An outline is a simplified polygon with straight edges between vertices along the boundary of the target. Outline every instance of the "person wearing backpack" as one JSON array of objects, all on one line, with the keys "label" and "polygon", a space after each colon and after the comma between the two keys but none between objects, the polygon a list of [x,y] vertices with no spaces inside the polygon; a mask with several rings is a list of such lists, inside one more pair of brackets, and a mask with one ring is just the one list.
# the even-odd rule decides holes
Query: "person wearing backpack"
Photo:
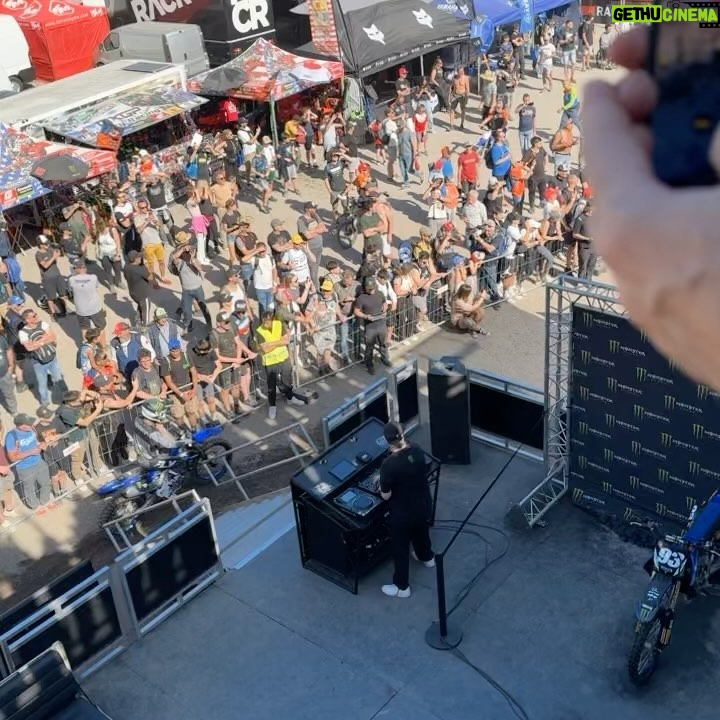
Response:
[{"label": "person wearing backpack", "polygon": [[19,341],[30,355],[32,360],[32,365],[41,404],[46,405],[51,404],[51,397],[48,387],[48,376],[53,380],[53,391],[60,395],[68,390],[57,357],[57,340],[53,331],[45,321],[41,321],[36,312],[28,308],[22,314],[23,325],[19,332]]},{"label": "person wearing backpack", "polygon": [[171,255],[171,263],[177,268],[177,275],[180,280],[180,301],[182,308],[182,318],[188,332],[192,331],[193,321],[193,301],[197,302],[209,331],[212,326],[212,320],[205,301],[205,291],[202,286],[203,276],[202,267],[195,256],[195,250],[189,245],[182,245]]}]

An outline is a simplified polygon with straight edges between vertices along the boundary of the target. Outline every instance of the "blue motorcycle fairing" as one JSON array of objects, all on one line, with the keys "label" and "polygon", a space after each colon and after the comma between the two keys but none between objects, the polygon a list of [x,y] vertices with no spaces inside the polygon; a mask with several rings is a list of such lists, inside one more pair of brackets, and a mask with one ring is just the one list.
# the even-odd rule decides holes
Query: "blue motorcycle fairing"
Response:
[{"label": "blue motorcycle fairing", "polygon": [[635,613],[637,620],[642,623],[648,623],[653,621],[657,615],[660,608],[665,597],[671,590],[675,581],[673,578],[661,573],[656,573],[651,579],[646,592],[645,598],[636,605]]},{"label": "blue motorcycle fairing", "polygon": [[195,443],[200,444],[211,438],[221,434],[223,430],[222,425],[216,424],[199,428],[192,433],[192,441]]},{"label": "blue motorcycle fairing", "polygon": [[137,483],[141,480],[141,475],[134,471],[133,472],[124,474],[109,481],[100,486],[96,489],[96,493],[101,496],[110,495]]},{"label": "blue motorcycle fairing", "polygon": [[709,540],[716,531],[720,529],[720,493],[716,493],[710,499],[704,507],[698,512],[689,529],[685,532],[684,537],[686,542],[691,543],[700,544]]}]

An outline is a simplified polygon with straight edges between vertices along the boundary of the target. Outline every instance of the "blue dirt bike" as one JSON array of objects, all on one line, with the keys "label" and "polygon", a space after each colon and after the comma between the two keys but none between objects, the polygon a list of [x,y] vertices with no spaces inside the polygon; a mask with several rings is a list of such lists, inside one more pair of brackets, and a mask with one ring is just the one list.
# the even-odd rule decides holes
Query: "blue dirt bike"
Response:
[{"label": "blue dirt bike", "polygon": [[[651,578],[643,600],[637,605],[634,637],[628,660],[628,671],[631,681],[638,687],[649,681],[657,666],[660,653],[669,645],[676,607],[681,593],[690,600],[702,594],[717,595],[716,574],[720,569],[720,494],[715,493],[699,512],[696,504],[691,510],[686,530],[680,535],[667,535],[657,540],[652,557],[644,566]],[[657,523],[641,523],[655,534]]]},{"label": "blue dirt bike", "polygon": [[[100,528],[112,521],[125,518],[120,524],[127,539],[133,542],[147,536],[147,530],[141,518],[133,516],[137,511],[177,494],[189,479],[196,485],[207,485],[223,477],[232,458],[230,443],[218,437],[224,429],[219,425],[210,425],[194,431],[187,439],[179,441],[176,447],[169,449],[167,454],[153,457],[141,463],[140,467],[122,474],[97,488],[97,495],[110,498],[99,517]],[[111,531],[122,540],[116,525]]]}]

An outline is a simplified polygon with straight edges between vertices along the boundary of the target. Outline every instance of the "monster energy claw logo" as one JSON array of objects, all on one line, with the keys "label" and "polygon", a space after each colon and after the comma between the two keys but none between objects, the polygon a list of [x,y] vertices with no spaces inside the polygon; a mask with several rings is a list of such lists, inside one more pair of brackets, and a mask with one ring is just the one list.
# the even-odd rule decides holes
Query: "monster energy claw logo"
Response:
[{"label": "monster energy claw logo", "polygon": [[591,356],[591,352],[588,350],[581,350],[581,359],[583,363],[583,364],[587,364],[590,362]]},{"label": "monster energy claw logo", "polygon": [[583,400],[587,400],[589,396],[589,388],[580,385],[579,390],[580,398]]},{"label": "monster energy claw logo", "polygon": [[669,395],[664,395],[664,406],[666,410],[674,410],[676,403],[676,397]]},{"label": "monster energy claw logo", "polygon": [[647,369],[642,367],[636,367],[636,378],[639,382],[643,382],[646,380],[648,373]]},{"label": "monster energy claw logo", "polygon": [[656,514],[660,516],[664,516],[666,511],[666,507],[664,504],[660,503],[656,503]]},{"label": "monster energy claw logo", "polygon": [[641,453],[642,447],[641,443],[638,441],[632,441],[631,445],[633,454],[638,455]]},{"label": "monster energy claw logo", "polygon": [[615,426],[615,415],[606,413],[605,418],[606,426],[610,428],[614,428]]},{"label": "monster energy claw logo", "polygon": [[587,458],[584,456],[578,456],[578,465],[581,470],[584,470],[587,466]]},{"label": "monster energy claw logo", "polygon": [[612,449],[608,448],[604,448],[604,458],[605,462],[609,463],[613,461],[614,457],[614,452]]},{"label": "monster energy claw logo", "polygon": [[608,482],[603,481],[602,486],[602,490],[607,494],[612,494],[613,488],[612,484]]},{"label": "monster energy claw logo", "polygon": [[607,377],[607,382],[608,390],[609,390],[613,392],[617,390],[618,382],[616,378]]},{"label": "monster energy claw logo", "polygon": [[575,488],[573,489],[572,498],[573,502],[578,503],[583,498],[584,490],[580,488]]},{"label": "monster energy claw logo", "polygon": [[672,444],[672,435],[668,433],[663,432],[659,435],[661,435],[661,443],[663,447],[670,447]]},{"label": "monster energy claw logo", "polygon": [[630,476],[629,479],[630,485],[632,489],[637,489],[639,486],[639,477],[635,476]]},{"label": "monster energy claw logo", "polygon": [[641,330],[640,332],[640,336],[642,341],[647,343],[648,341],[648,337],[646,332]]},{"label": "monster energy claw logo", "polygon": [[658,468],[658,477],[659,481],[663,483],[667,483],[669,480],[669,470],[668,470],[664,468]]},{"label": "monster energy claw logo", "polygon": [[689,464],[689,473],[692,475],[698,475],[700,471],[700,467],[701,467],[699,463],[695,461],[689,461],[688,466]]},{"label": "monster energy claw logo", "polygon": [[630,521],[634,516],[634,512],[632,508],[626,507],[625,506],[624,513],[624,520],[626,521]]},{"label": "monster energy claw logo", "polygon": [[635,404],[633,407],[634,417],[637,419],[642,419],[644,416],[644,407],[641,405]]},{"label": "monster energy claw logo", "polygon": [[592,327],[593,325],[593,316],[591,313],[583,311],[583,321],[585,326],[588,327]]},{"label": "monster energy claw logo", "polygon": [[694,438],[700,440],[704,438],[705,432],[704,426],[699,424],[693,424],[692,429],[693,434]]},{"label": "monster energy claw logo", "polygon": [[618,353],[620,349],[621,344],[620,341],[614,340],[609,340],[609,349],[611,353]]},{"label": "monster energy claw logo", "polygon": [[692,497],[688,496],[686,496],[686,507],[689,513],[695,505],[696,503],[696,499]]},{"label": "monster energy claw logo", "polygon": [[705,385],[699,384],[697,386],[697,398],[700,400],[704,400],[708,398],[709,392],[709,387]]},{"label": "monster energy claw logo", "polygon": [[578,430],[580,434],[587,434],[589,427],[588,423],[584,422],[579,422],[578,425]]}]

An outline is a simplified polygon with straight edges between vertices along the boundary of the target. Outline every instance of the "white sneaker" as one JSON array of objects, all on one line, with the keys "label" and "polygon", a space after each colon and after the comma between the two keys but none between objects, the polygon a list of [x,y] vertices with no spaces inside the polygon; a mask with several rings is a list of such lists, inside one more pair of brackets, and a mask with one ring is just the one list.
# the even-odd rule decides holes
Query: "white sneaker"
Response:
[{"label": "white sneaker", "polygon": [[411,555],[415,561],[420,562],[427,568],[434,568],[436,565],[435,559],[434,557],[427,561],[420,561],[417,556],[414,550],[411,550]]},{"label": "white sneaker", "polygon": [[395,584],[390,584],[388,585],[383,585],[381,589],[384,594],[390,597],[403,598],[409,598],[411,595],[411,591],[409,587],[401,591]]},{"label": "white sneaker", "polygon": [[268,418],[273,421],[276,417],[277,413],[277,408],[273,406],[272,406],[268,408]]},{"label": "white sneaker", "polygon": [[304,406],[306,403],[299,398],[295,396],[292,396],[288,401],[288,403],[293,405],[300,406]]}]

